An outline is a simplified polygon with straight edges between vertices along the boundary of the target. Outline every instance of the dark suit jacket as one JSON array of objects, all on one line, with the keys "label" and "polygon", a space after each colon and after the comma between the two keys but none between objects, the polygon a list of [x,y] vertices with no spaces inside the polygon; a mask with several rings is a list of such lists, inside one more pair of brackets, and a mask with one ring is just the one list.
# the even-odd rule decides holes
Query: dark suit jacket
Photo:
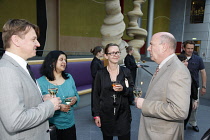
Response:
[{"label": "dark suit jacket", "polygon": [[50,140],[49,133],[46,132],[49,128],[48,118],[53,116],[54,112],[54,106],[51,101],[47,101],[43,102],[42,99],[41,94],[37,86],[28,73],[12,58],[5,53],[0,61],[0,102],[1,103],[0,108],[0,139],[3,140]]}]

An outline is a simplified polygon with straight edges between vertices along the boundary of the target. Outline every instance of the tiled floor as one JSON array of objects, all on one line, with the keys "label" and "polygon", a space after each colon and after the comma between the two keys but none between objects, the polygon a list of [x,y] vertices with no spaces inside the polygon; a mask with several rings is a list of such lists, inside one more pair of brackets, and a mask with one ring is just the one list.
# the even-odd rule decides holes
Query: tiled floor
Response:
[{"label": "tiled floor", "polygon": [[[77,139],[80,140],[102,140],[102,134],[99,128],[95,125],[91,116],[90,106],[86,106],[88,107],[85,107],[75,110],[76,125],[77,133]],[[200,132],[196,132],[192,130],[192,129],[189,124],[186,131],[185,129],[185,140],[199,140],[207,129],[210,128],[210,100],[202,99],[201,97],[201,104],[199,108],[197,116],[198,118],[198,125],[200,129]],[[140,115],[141,111],[134,106],[131,106],[132,114],[132,122],[131,127],[132,125],[131,132],[131,140],[137,140],[138,136],[139,123]],[[114,140],[117,140],[117,137],[114,137]]]}]

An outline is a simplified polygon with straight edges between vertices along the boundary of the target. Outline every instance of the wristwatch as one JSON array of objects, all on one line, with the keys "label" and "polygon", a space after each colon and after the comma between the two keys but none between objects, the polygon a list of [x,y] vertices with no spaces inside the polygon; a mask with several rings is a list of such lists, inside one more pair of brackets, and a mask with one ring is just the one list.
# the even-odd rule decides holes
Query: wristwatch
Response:
[{"label": "wristwatch", "polygon": [[202,88],[206,89],[206,86],[202,86]]}]

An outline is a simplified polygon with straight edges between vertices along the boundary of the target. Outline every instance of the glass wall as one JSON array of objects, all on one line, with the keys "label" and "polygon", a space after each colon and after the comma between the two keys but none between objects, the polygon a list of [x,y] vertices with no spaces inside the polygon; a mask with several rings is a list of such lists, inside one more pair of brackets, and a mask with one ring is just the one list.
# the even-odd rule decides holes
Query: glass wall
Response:
[{"label": "glass wall", "polygon": [[207,0],[192,0],[191,5],[190,21],[190,23],[194,24],[197,23],[203,23],[204,16],[205,6],[205,1]]}]

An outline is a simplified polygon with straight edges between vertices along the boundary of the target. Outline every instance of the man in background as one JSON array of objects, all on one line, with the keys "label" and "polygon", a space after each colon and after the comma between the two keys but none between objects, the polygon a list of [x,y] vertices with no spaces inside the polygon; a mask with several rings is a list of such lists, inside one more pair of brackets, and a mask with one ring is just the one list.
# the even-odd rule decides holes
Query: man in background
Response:
[{"label": "man in background", "polygon": [[184,140],[184,121],[187,117],[189,109],[191,89],[191,77],[188,69],[182,63],[175,54],[176,44],[176,40],[173,35],[167,32],[160,32],[153,35],[148,50],[150,52],[151,60],[155,61],[158,65],[158,67],[150,82],[145,98],[136,98],[135,100],[137,108],[142,110],[138,140]]},{"label": "man in background", "polygon": [[50,140],[48,118],[53,116],[54,112],[60,108],[60,98],[51,98],[46,96],[44,101],[35,79],[33,79],[33,75],[30,75],[30,70],[26,68],[28,67],[26,60],[36,55],[36,48],[41,46],[40,45],[36,37],[39,35],[39,27],[27,21],[22,19],[13,19],[8,21],[7,21],[3,27],[2,34],[2,38],[4,46],[5,52],[0,61],[0,104],[0,140],[17,140],[21,139],[30,140]]},{"label": "man in background", "polygon": [[[201,57],[195,54],[194,53],[194,49],[195,45],[194,41],[193,41],[188,40],[183,43],[183,52],[186,56],[188,60],[188,68],[192,77],[195,79],[197,85],[199,86],[199,71],[201,74],[202,84],[201,88],[198,89],[198,100],[194,100],[192,101],[193,103],[191,104],[199,104],[199,93],[200,91],[203,96],[206,92],[206,82],[207,78],[205,69],[203,61]],[[192,127],[194,131],[199,132],[199,128],[197,124],[196,116],[198,107],[197,108],[192,110],[191,115],[189,121],[189,123]]]}]

